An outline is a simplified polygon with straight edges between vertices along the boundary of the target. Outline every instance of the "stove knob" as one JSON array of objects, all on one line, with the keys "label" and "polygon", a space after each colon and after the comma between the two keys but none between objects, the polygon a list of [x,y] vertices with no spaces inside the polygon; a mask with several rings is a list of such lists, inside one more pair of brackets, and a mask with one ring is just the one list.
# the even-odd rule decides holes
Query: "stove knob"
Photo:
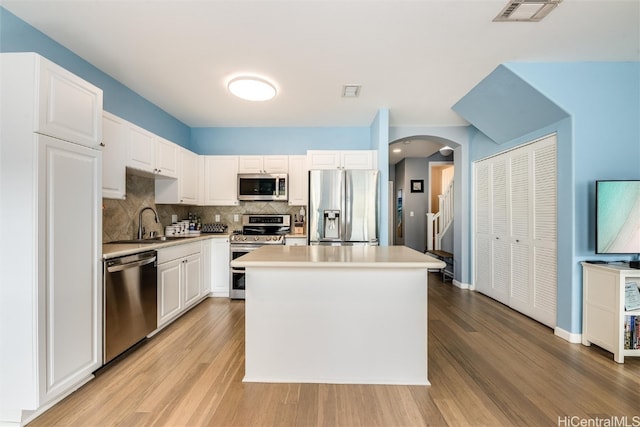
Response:
[{"label": "stove knob", "polygon": [[259,240],[259,236],[255,236],[254,239],[254,241],[258,241]]}]

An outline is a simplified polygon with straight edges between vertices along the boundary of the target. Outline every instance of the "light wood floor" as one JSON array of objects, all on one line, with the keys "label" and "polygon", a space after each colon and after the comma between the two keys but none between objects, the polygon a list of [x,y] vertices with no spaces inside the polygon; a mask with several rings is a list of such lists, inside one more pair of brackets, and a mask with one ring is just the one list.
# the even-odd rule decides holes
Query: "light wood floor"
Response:
[{"label": "light wood floor", "polygon": [[208,299],[123,360],[104,370],[97,378],[32,422],[30,426],[293,426],[540,426],[573,425],[570,420],[626,418],[630,426],[640,424],[640,358],[627,358],[623,366],[614,362],[611,354],[598,348],[572,344],[554,336],[551,330],[478,293],[462,290],[441,282],[438,274],[431,274],[429,288],[429,387],[313,384],[242,384],[244,369],[244,302],[221,299]]}]

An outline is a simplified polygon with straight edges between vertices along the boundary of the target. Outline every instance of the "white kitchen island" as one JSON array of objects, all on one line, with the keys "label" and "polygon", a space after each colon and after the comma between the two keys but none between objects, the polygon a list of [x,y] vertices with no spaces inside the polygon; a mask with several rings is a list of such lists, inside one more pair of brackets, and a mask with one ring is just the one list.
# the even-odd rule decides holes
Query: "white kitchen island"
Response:
[{"label": "white kitchen island", "polygon": [[427,269],[441,269],[443,262],[414,250],[400,246],[285,246],[275,245],[262,247],[233,261],[232,266],[246,268],[246,289],[245,382],[388,384],[428,385],[427,372]]}]

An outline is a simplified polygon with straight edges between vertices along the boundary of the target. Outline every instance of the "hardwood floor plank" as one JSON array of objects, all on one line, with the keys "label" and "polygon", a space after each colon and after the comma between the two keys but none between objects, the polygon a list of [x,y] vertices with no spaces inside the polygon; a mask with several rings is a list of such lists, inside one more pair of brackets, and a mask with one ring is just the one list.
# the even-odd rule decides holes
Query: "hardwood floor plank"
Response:
[{"label": "hardwood floor plank", "polygon": [[154,426],[219,426],[382,427],[427,426],[526,426],[557,425],[559,417],[602,418],[640,416],[640,358],[626,358],[623,366],[614,362],[611,354],[595,346],[588,347],[569,343],[553,335],[552,330],[480,294],[442,283],[438,274],[429,274],[429,386],[346,385],[342,384],[272,384],[244,383],[244,302],[224,299],[208,299],[127,356],[106,368],[93,380],[32,422],[29,426]]}]

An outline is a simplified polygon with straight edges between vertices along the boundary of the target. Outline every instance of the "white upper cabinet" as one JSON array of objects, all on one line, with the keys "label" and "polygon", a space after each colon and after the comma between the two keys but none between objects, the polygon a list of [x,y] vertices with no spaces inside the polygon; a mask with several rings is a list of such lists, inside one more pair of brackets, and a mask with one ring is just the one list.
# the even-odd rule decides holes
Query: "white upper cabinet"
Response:
[{"label": "white upper cabinet", "polygon": [[155,181],[155,202],[161,204],[177,204],[196,205],[200,203],[199,194],[199,186],[203,184],[198,182],[199,174],[199,156],[191,151],[181,148],[176,149],[177,153],[178,173],[177,179],[169,178],[157,177]]},{"label": "white upper cabinet", "polygon": [[176,178],[178,174],[178,161],[177,157],[178,151],[178,145],[171,142],[133,124],[129,123],[129,155],[127,165],[132,168],[153,174],[172,178]]},{"label": "white upper cabinet", "polygon": [[272,155],[270,156],[240,156],[238,163],[238,173],[288,173],[288,156],[284,155]]},{"label": "white upper cabinet", "polygon": [[155,165],[157,174],[168,177],[178,177],[178,166],[179,160],[178,152],[180,148],[177,144],[160,137],[156,137],[155,148]]},{"label": "white upper cabinet", "polygon": [[307,205],[308,193],[308,179],[307,156],[303,155],[299,155],[295,156],[289,156],[289,162],[288,189],[289,193],[288,198],[288,204],[292,206],[300,206]]},{"label": "white upper cabinet", "polygon": [[129,123],[128,133],[129,143],[129,153],[127,166],[154,174],[155,170],[155,135],[139,127]]},{"label": "white upper cabinet", "polygon": [[126,176],[127,140],[127,122],[112,114],[103,111],[103,158],[102,181],[102,197],[112,199],[124,199],[126,196]]},{"label": "white upper cabinet", "polygon": [[238,156],[205,156],[205,178],[204,187],[205,191],[203,205],[226,206],[230,206],[239,205],[237,193]]},{"label": "white upper cabinet", "polygon": [[46,59],[34,54],[24,54],[31,55],[35,58],[39,82],[36,83],[39,88],[37,107],[38,117],[35,131],[40,133],[94,148],[99,146],[102,140],[102,104],[103,94],[102,90]]},{"label": "white upper cabinet", "polygon": [[339,151],[325,150],[307,150],[308,169],[377,169],[377,153],[372,150],[343,150]]}]

